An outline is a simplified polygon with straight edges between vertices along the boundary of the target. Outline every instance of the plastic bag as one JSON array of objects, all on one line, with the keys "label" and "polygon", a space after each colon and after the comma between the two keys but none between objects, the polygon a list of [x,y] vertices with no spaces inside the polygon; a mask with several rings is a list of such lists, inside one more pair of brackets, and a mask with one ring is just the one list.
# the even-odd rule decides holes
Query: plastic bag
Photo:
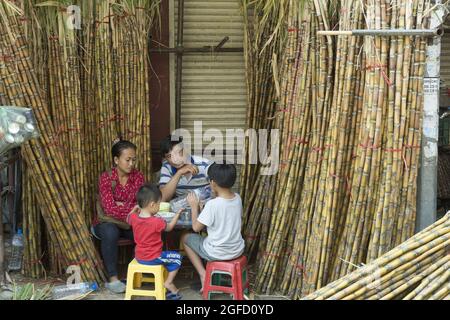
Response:
[{"label": "plastic bag", "polygon": [[25,142],[40,136],[37,126],[36,120],[31,109],[29,108],[9,106],[0,106],[0,154],[2,154],[21,145]]}]

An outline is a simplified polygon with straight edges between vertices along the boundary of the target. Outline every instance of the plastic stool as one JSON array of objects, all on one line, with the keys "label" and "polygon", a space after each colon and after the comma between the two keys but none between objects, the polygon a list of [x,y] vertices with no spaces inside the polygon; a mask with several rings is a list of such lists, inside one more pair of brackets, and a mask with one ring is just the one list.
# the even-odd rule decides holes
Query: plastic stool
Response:
[{"label": "plastic stool", "polygon": [[[126,292],[125,296],[125,300],[131,300],[131,296],[145,296],[154,297],[158,300],[166,300],[166,289],[164,286],[164,282],[167,276],[167,271],[163,265],[145,265],[138,263],[136,259],[134,259],[128,264],[127,283]],[[141,288],[143,282],[148,283],[154,282],[155,285],[153,290],[135,289],[137,288]],[[143,274],[150,275],[154,276],[143,276]]]},{"label": "plastic stool", "polygon": [[[226,261],[213,261],[207,262],[205,278],[205,282],[203,290],[203,298],[208,301],[211,293],[227,293],[232,294],[234,300],[243,300],[244,290],[248,290],[249,284],[247,273],[247,259],[244,255],[234,260]],[[212,283],[213,273],[228,274],[231,276],[231,287],[227,286],[219,285]]]}]

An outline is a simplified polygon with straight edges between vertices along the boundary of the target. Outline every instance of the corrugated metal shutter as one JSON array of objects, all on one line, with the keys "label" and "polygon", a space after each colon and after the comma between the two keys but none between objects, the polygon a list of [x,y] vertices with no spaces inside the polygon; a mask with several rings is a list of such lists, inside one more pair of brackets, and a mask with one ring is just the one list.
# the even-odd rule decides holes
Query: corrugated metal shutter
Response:
[{"label": "corrugated metal shutter", "polygon": [[[224,135],[226,129],[245,129],[247,94],[245,76],[245,70],[244,53],[190,53],[183,56],[182,94],[181,101],[181,127],[188,130],[193,134],[194,121],[202,120],[203,132],[209,129],[219,129]],[[217,45],[227,35],[229,39],[224,48],[243,48],[244,30],[243,19],[240,4],[241,0],[184,0],[184,24],[183,41],[185,47],[200,47]],[[177,36],[178,1],[174,0],[173,11],[174,41],[176,45]],[[233,191],[238,191],[240,166],[236,165],[238,177]],[[172,76],[175,77],[176,67]],[[208,142],[203,142],[205,147]]]},{"label": "corrugated metal shutter", "polygon": [[[226,128],[245,128],[247,94],[246,90],[244,57],[242,53],[190,53],[183,56],[182,96],[181,101],[181,127],[189,130],[193,133],[194,121],[203,120],[203,131],[212,128],[220,129],[224,134]],[[242,48],[244,32],[243,20],[240,7],[240,0],[185,0],[184,7],[184,28],[183,39],[185,47],[192,47],[215,46],[227,35],[230,39],[223,47],[234,48]],[[174,0],[174,25],[175,29],[174,40],[176,38],[178,15],[178,1]]]}]

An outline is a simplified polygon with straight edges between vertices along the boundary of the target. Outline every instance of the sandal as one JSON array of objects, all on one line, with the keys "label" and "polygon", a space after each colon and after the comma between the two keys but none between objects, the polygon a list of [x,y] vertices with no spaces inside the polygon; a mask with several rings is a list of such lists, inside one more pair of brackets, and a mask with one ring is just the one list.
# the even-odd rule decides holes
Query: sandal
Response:
[{"label": "sandal", "polygon": [[178,293],[174,293],[170,292],[166,294],[166,300],[180,300],[182,297],[182,295],[177,292]]}]

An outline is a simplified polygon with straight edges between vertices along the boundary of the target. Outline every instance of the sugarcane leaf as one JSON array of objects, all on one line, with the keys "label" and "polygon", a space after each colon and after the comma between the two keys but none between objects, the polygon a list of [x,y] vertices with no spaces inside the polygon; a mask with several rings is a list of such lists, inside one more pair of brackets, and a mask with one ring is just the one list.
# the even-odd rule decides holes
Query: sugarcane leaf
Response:
[{"label": "sugarcane leaf", "polygon": [[3,1],[7,7],[16,13],[20,15],[23,15],[23,11],[13,3],[9,0],[5,0]]}]

